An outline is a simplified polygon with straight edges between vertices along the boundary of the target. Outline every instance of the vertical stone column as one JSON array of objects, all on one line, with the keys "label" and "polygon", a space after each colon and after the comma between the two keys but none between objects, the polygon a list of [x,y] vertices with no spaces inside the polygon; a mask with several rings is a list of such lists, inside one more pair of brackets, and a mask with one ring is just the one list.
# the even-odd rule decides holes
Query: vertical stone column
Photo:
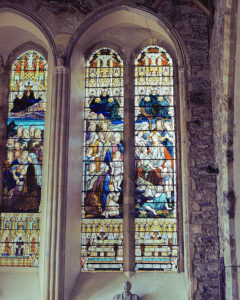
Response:
[{"label": "vertical stone column", "polygon": [[127,64],[125,67],[125,74],[124,78],[126,79],[125,85],[124,114],[124,192],[123,215],[123,234],[124,232],[123,247],[124,251],[123,253],[124,267],[124,271],[127,276],[130,277],[132,272],[135,272],[135,205],[134,199],[135,191],[135,159],[134,136],[134,71],[133,66],[129,70]]},{"label": "vertical stone column", "polygon": [[[191,113],[188,108],[186,103],[181,103],[176,99],[186,99],[186,80],[187,76],[185,66],[181,65],[183,66],[178,66],[178,82],[175,83],[175,89],[177,92],[175,96],[176,105],[176,109],[175,113],[176,117],[177,149],[177,155],[176,159],[177,167],[177,191],[178,195],[177,200],[178,211],[177,220],[178,224],[177,229],[178,233],[179,257],[178,267],[180,272],[184,272],[184,265],[189,277],[189,290],[191,287],[191,283],[190,278],[192,278],[190,260],[186,258],[191,256],[189,247],[185,246],[185,251],[184,249],[184,239],[189,242],[185,245],[191,245],[191,239],[189,235],[189,219],[190,203],[185,199],[189,199],[189,184],[182,184],[182,182],[188,183],[189,174],[189,170],[190,144],[189,145],[187,130],[186,125],[186,121],[189,121]],[[184,250],[186,259],[184,262]],[[186,218],[183,221],[183,215]]]},{"label": "vertical stone column", "polygon": [[48,185],[47,194],[46,217],[45,238],[45,245],[44,249],[45,253],[41,253],[44,258],[44,273],[43,296],[44,300],[54,300],[64,299],[63,294],[64,254],[65,226],[65,202],[67,161],[66,157],[67,147],[66,138],[68,134],[68,95],[69,75],[62,59],[58,59],[53,75],[53,83],[50,120],[50,128],[49,137],[50,137],[47,161],[48,167],[48,172],[47,181]]},{"label": "vertical stone column", "polygon": [[239,147],[235,148],[239,143],[239,56],[239,49],[240,26],[239,19],[240,13],[238,1],[218,1],[215,6],[214,23],[211,38],[210,56],[211,86],[213,118],[214,140],[214,156],[216,165],[219,169],[219,173],[216,178],[217,186],[216,194],[217,198],[218,227],[219,235],[219,270],[220,293],[221,299],[234,300],[240,299],[239,253],[238,248],[240,243],[239,234],[239,156]]}]

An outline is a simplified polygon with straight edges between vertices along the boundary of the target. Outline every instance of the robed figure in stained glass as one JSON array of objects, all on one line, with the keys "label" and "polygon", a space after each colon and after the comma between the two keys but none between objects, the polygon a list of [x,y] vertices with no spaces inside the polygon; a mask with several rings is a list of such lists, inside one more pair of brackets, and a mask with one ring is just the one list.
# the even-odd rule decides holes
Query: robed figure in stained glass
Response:
[{"label": "robed figure in stained glass", "polygon": [[5,168],[3,176],[3,200],[2,207],[3,211],[12,212],[38,212],[40,204],[42,177],[42,171],[44,119],[46,102],[47,78],[47,63],[44,57],[38,51],[30,50],[18,57],[12,65],[10,86],[9,103],[7,127],[8,139],[6,145],[7,158],[5,162]]},{"label": "robed figure in stained glass", "polygon": [[173,228],[176,227],[176,177],[175,154],[174,112],[173,93],[173,63],[171,57],[163,48],[156,46],[148,46],[138,55],[135,61],[135,159],[136,172],[135,199],[136,207],[135,214],[136,266],[136,270],[176,270],[176,264],[177,246],[172,244]]},{"label": "robed figure in stained glass", "polygon": [[101,114],[106,118],[111,121],[112,124],[117,124],[122,123],[121,117],[119,115],[119,108],[120,106],[118,100],[114,97],[110,97],[108,93],[104,90],[101,94],[100,97],[94,97],[90,103],[89,108],[90,106],[91,111],[97,113],[97,114]]},{"label": "robed figure in stained glass", "polygon": [[91,55],[87,61],[86,74],[85,122],[85,153],[83,178],[84,184],[82,203],[82,261],[85,261],[81,269],[85,271],[106,270],[122,270],[122,227],[123,205],[123,157],[124,153],[123,138],[123,63],[119,55],[113,50],[109,48],[100,48]]},{"label": "robed figure in stained glass", "polygon": [[109,181],[110,181],[108,173],[109,168],[105,163],[101,163],[99,172],[96,171],[96,164],[92,163],[89,168],[89,172],[90,174],[88,178],[88,189],[85,200],[85,209],[87,216],[96,217],[100,217],[105,209],[107,195],[109,194],[109,190],[108,185]]},{"label": "robed figure in stained glass", "polygon": [[31,83],[29,81],[27,86],[25,86],[27,90],[25,90],[21,99],[17,98],[19,97],[17,95],[13,102],[13,107],[11,110],[11,112],[16,113],[20,112],[24,112],[30,110],[30,106],[31,107],[36,104],[42,100],[39,96],[38,99],[35,99],[34,92],[30,89],[33,87],[29,84]]},{"label": "robed figure in stained glass", "polygon": [[140,112],[142,112],[138,115],[137,120],[138,123],[144,122],[148,121],[151,127],[156,118],[166,119],[170,119],[171,117],[169,114],[169,101],[168,101],[166,96],[160,96],[156,89],[153,89],[149,95],[147,96],[143,96],[139,102]]},{"label": "robed figure in stained glass", "polygon": [[[171,67],[172,61],[166,52],[155,46],[151,46],[140,54],[136,61],[136,72],[138,76],[136,79],[136,116],[135,127],[136,131],[135,135],[136,157],[136,197],[137,205],[136,216],[162,216],[172,214],[173,209],[172,205],[172,185],[166,188],[166,185],[173,184],[171,180],[174,170],[174,157],[173,132],[168,124],[173,122],[170,110],[171,107],[170,98],[172,94],[171,77],[171,71],[166,69]],[[167,190],[171,192],[166,193]]]}]

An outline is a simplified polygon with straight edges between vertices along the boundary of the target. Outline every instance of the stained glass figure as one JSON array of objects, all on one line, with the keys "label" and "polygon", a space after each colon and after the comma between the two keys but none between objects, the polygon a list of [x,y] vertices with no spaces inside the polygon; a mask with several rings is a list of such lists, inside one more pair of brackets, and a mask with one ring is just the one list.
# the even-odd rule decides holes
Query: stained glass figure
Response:
[{"label": "stained glass figure", "polygon": [[46,104],[47,76],[48,68],[46,59],[39,53],[33,50],[29,50],[17,58],[12,66],[11,73],[9,103],[7,126],[7,132],[8,134],[4,176],[3,181],[3,205],[2,210],[6,212],[38,212],[40,203],[42,178],[42,162],[43,154],[42,149],[43,145],[44,117]]},{"label": "stained glass figure", "polygon": [[46,107],[47,77],[48,73],[48,65],[46,59],[38,52],[34,50],[28,50],[18,57],[11,66],[9,101],[7,125],[7,137],[3,179],[3,191],[0,226],[0,266],[38,266],[39,253],[40,243],[39,239],[40,223],[40,206],[42,179],[43,142],[44,124],[44,118]]},{"label": "stained glass figure", "polygon": [[136,255],[136,270],[162,270],[166,271],[177,270],[178,251],[177,242],[176,195],[175,133],[173,91],[173,62],[171,57],[163,48],[156,46],[148,46],[138,55],[135,61],[135,156],[136,174],[135,203],[136,215],[135,224],[136,228],[135,233],[136,247],[135,251]]},{"label": "stained glass figure", "polygon": [[85,154],[83,175],[82,220],[82,271],[113,270],[122,270],[123,240],[122,232],[123,202],[123,90],[123,63],[121,58],[114,50],[107,48],[101,48],[93,53],[87,61],[86,74],[85,122]]}]

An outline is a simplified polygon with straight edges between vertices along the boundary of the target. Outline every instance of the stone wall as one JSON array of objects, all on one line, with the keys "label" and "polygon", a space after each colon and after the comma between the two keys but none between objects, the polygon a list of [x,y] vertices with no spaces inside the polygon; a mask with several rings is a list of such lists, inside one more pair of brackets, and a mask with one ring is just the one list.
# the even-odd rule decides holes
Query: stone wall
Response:
[{"label": "stone wall", "polygon": [[[220,171],[217,177],[217,185],[218,183],[217,195],[219,211],[219,215],[223,215],[224,209],[222,204],[223,202],[223,192],[224,188],[227,192],[228,187],[226,186],[227,182],[227,178],[223,177],[227,175],[226,155],[224,158],[224,153],[227,149],[228,140],[227,127],[227,100],[229,99],[224,99],[223,94],[224,88],[223,84],[224,50],[224,24],[225,8],[226,4],[225,1],[221,1],[216,7],[215,16],[215,22],[212,35],[210,53],[211,75],[213,107],[214,132],[215,156],[215,160],[218,167]],[[224,231],[220,224],[219,237],[222,242]],[[220,243],[220,256],[223,257],[224,247],[223,243]],[[225,186],[223,186],[224,180],[225,178]]]},{"label": "stone wall", "polygon": [[[223,96],[224,88],[223,84],[224,50],[224,25],[225,5],[225,1],[221,1],[216,8],[215,15],[215,21],[212,34],[211,43],[210,55],[211,77],[211,85],[213,108],[214,135],[215,155],[215,160],[218,167],[220,171],[217,177],[218,188],[217,192],[217,196],[219,204],[223,202],[223,192],[221,186],[224,189],[223,185],[224,177],[227,173],[226,165],[226,161],[224,161],[224,157],[222,152],[226,151],[228,142],[227,127],[227,98],[224,102]],[[224,231],[220,230],[220,241],[223,237],[222,235]],[[223,249],[221,245],[220,251],[220,255],[223,256]],[[219,209],[221,214],[223,213],[221,205],[219,205]]]},{"label": "stone wall", "polygon": [[[190,224],[190,257],[186,258],[190,260],[190,271],[194,284],[191,299],[198,300],[206,299],[211,300],[220,299],[219,290],[219,251],[216,185],[216,175],[214,171],[214,149],[212,103],[212,97],[217,100],[217,93],[219,86],[215,87],[211,96],[209,64],[209,46],[211,19],[195,4],[191,0],[133,1],[91,1],[87,1],[80,5],[71,5],[69,1],[20,1],[16,0],[8,2],[29,13],[44,24],[55,42],[59,56],[66,56],[68,41],[76,35],[83,25],[87,18],[97,18],[99,9],[110,9],[119,4],[126,4],[153,12],[165,18],[182,40],[187,52],[186,92],[187,98],[186,104],[182,98],[178,100],[185,108],[187,118],[185,122],[188,134],[187,141],[189,148],[189,179],[190,187],[188,199],[181,199],[189,202],[189,219],[185,221]],[[221,36],[221,26],[214,29],[215,34]],[[219,109],[220,102],[214,111],[214,120],[219,119],[216,113]],[[217,79],[222,74],[217,72],[211,75]],[[217,151],[222,143],[222,136],[217,145]],[[9,4],[6,0],[2,0],[0,5]],[[214,54],[217,60],[221,57]],[[85,3],[92,3],[91,7]],[[215,17],[221,19],[221,15]],[[212,62],[213,66],[217,62]],[[214,108],[216,103],[215,99]]]},{"label": "stone wall", "polygon": [[[234,162],[233,143],[234,132],[236,133],[234,114],[234,79],[236,51],[236,21],[237,1],[227,1],[216,1],[216,5],[214,25],[211,40],[210,55],[211,81],[214,128],[215,162],[219,170],[217,177],[217,195],[218,207],[219,229],[220,251],[221,272],[220,276],[221,282],[221,299],[238,299],[238,279],[236,265],[236,244],[235,221],[236,193],[234,187],[234,183],[233,166]],[[237,177],[235,183],[238,186],[239,179]]]},{"label": "stone wall", "polygon": [[214,166],[213,120],[212,115],[212,109],[211,90],[209,76],[209,61],[208,50],[209,52],[210,21],[197,7],[189,6],[185,1],[185,5],[177,5],[174,18],[174,27],[179,31],[188,51],[190,67],[188,81],[188,107],[190,116],[187,125],[189,136],[190,156],[189,169],[189,179],[192,187],[189,196],[191,210],[190,217],[190,228],[192,244],[192,264],[193,276],[196,281],[196,289],[194,293],[193,299],[219,299],[219,280],[218,276],[219,264],[218,260],[219,256],[218,235],[217,205],[216,192],[216,175],[205,172],[208,166]]}]

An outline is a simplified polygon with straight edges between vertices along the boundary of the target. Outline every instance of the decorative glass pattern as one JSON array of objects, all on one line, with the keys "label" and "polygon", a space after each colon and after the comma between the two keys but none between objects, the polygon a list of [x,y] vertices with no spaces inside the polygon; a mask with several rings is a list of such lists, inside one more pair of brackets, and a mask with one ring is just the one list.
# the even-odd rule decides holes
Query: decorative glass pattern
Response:
[{"label": "decorative glass pattern", "polygon": [[[0,236],[1,248],[0,253],[1,257],[1,264],[14,265],[30,265],[24,259],[28,256],[38,252],[39,234],[39,218],[33,232],[26,218],[23,213],[30,213],[31,218],[37,218],[40,206],[42,178],[44,119],[46,104],[47,81],[48,69],[47,61],[41,54],[34,50],[28,50],[18,57],[12,65],[10,76],[10,84],[9,103],[7,125],[7,132],[6,153],[4,165],[3,184],[2,210],[1,229]],[[15,251],[16,243],[19,243],[19,251]],[[11,219],[7,220],[9,213],[13,213]],[[8,256],[7,262],[3,263],[3,260]],[[28,246],[32,242],[32,251]],[[24,261],[18,262],[20,258]],[[2,220],[6,221],[3,225]],[[19,218],[20,222],[16,222]]]},{"label": "decorative glass pattern", "polygon": [[87,61],[86,74],[85,122],[85,154],[83,175],[82,220],[82,271],[113,270],[122,270],[123,250],[122,221],[123,211],[123,118],[123,63],[121,58],[114,50],[107,48],[101,48],[93,53]]},{"label": "decorative glass pattern", "polygon": [[39,239],[40,225],[40,213],[29,214],[31,213],[1,213],[0,236],[0,266],[30,267],[38,267],[39,265],[40,237]]},{"label": "decorative glass pattern", "polygon": [[136,260],[136,270],[154,270],[173,271],[177,270],[178,253],[177,238],[176,199],[175,126],[174,114],[173,71],[173,65],[172,58],[164,49],[157,46],[148,46],[139,54],[135,61],[135,146],[136,184],[135,194],[136,212],[135,229],[136,250],[135,248]]}]

